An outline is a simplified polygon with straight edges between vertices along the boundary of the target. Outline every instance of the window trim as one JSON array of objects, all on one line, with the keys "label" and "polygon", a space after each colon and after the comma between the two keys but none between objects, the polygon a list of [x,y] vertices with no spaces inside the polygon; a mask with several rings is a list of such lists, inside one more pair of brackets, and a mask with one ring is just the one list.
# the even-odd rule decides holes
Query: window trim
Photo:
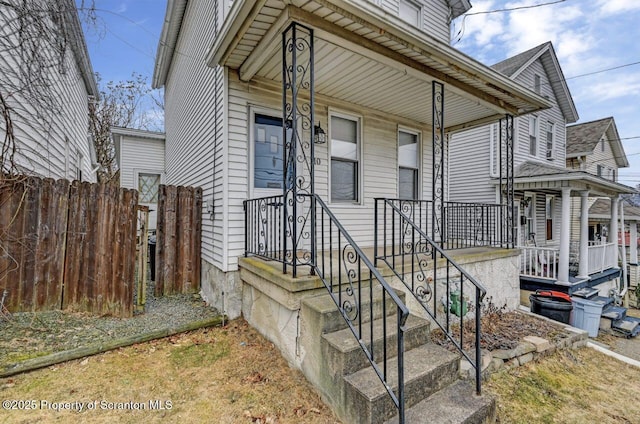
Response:
[{"label": "window trim", "polygon": [[[248,116],[249,120],[248,137],[248,178],[249,180],[247,186],[249,191],[248,198],[256,197],[255,192],[255,183],[254,179],[255,171],[255,115],[265,115],[271,117],[282,119],[282,112],[278,109],[255,105],[248,105]],[[263,193],[259,193],[257,197],[272,195],[282,194],[283,188],[258,188],[257,191],[264,191]]]},{"label": "window trim", "polygon": [[[531,156],[537,157],[538,151],[539,127],[539,119],[537,115],[529,115],[529,126],[528,133],[529,147],[528,151]],[[534,134],[532,134],[532,125],[535,125],[534,130]],[[531,144],[534,140],[535,144]],[[533,149],[536,151],[532,153]],[[532,122],[535,121],[535,124]],[[533,136],[533,140],[532,139]]]},{"label": "window trim", "polygon": [[[555,200],[556,195],[546,194],[545,197],[545,241],[554,241],[554,222]],[[550,233],[549,235],[549,220],[551,224]]]},{"label": "window trim", "polygon": [[[156,169],[146,168],[134,168],[133,171],[134,175],[133,184],[133,189],[139,191],[139,174],[160,174],[160,180],[159,184],[165,184],[165,176],[164,171]],[[151,204],[147,203],[139,202],[142,204]]]},{"label": "window trim", "polygon": [[[364,182],[363,175],[364,168],[363,157],[364,157],[363,134],[364,121],[362,115],[357,114],[331,108],[328,108],[327,121],[327,132],[328,136],[327,149],[327,156],[328,160],[327,169],[327,181],[328,185],[327,190],[328,194],[327,198],[329,204],[350,206],[357,205],[363,205]],[[331,192],[332,178],[331,166],[332,156],[332,147],[333,141],[331,136],[332,132],[331,125],[332,117],[338,117],[344,119],[356,121],[357,125],[357,143],[356,154],[357,172],[356,176],[357,180],[356,194],[357,200],[333,201]]]},{"label": "window trim", "polygon": [[[545,139],[546,159],[550,161],[554,161],[554,153],[553,155],[555,144],[555,134],[556,128],[555,123],[551,121],[547,121],[547,127],[545,131]],[[549,134],[551,134],[551,141],[549,141]],[[549,131],[549,126],[551,127],[551,131]]]},{"label": "window trim", "polygon": [[[396,133],[396,151],[397,155],[396,159],[397,185],[396,193],[399,199],[400,197],[400,168],[413,169],[416,173],[415,201],[422,199],[422,191],[423,186],[422,181],[423,157],[422,146],[422,132],[415,128],[398,125]],[[400,136],[400,132],[408,134],[415,135],[417,139],[417,168],[412,168],[403,166],[401,167],[399,162]]]},{"label": "window trim", "polygon": [[403,2],[411,6],[415,7],[418,11],[418,23],[416,27],[419,29],[423,29],[424,14],[423,5],[417,1],[409,0],[398,0],[398,17],[402,20],[412,25],[414,24],[408,21],[401,17],[400,12],[400,6]]},{"label": "window trim", "polygon": [[537,94],[541,94],[541,77],[538,73],[534,74],[534,92]]}]

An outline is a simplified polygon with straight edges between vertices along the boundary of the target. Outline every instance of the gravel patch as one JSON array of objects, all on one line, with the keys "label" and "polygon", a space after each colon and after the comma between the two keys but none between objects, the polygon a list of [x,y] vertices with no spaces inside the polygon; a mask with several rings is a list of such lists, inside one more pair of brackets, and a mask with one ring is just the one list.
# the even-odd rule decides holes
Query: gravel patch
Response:
[{"label": "gravel patch", "polygon": [[[31,313],[13,313],[8,320],[0,317],[0,366],[11,364],[61,351],[88,346],[163,329],[169,326],[175,327],[193,322],[216,317],[220,315],[216,309],[207,306],[198,293],[188,295],[177,295],[158,298],[148,295],[144,313],[130,318],[117,318],[109,316],[93,316],[86,313],[77,313],[61,311],[54,311]],[[148,293],[153,294],[153,288],[149,287]]]}]

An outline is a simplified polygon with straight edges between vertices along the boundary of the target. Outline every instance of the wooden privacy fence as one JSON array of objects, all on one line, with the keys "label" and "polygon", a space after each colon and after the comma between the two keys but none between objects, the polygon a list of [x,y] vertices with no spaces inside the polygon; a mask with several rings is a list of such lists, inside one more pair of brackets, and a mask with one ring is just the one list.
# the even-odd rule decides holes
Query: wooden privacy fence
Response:
[{"label": "wooden privacy fence", "polygon": [[199,291],[201,265],[200,254],[201,250],[202,200],[202,188],[167,186],[161,185],[159,191],[157,219],[156,270],[155,276],[156,280],[155,291],[156,296],[180,293],[193,293]]},{"label": "wooden privacy fence", "polygon": [[136,260],[137,191],[106,185],[85,183],[31,177],[16,181],[0,181],[0,289],[8,289],[7,307],[11,312],[65,309],[121,316],[132,316]]}]

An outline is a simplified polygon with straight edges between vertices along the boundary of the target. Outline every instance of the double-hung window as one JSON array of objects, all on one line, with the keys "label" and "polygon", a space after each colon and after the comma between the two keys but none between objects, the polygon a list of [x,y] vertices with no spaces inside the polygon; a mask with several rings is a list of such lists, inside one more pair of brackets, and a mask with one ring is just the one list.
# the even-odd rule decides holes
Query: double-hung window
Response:
[{"label": "double-hung window", "polygon": [[531,156],[536,156],[537,152],[537,146],[538,124],[538,120],[537,116],[530,116],[529,121],[529,152]]},{"label": "double-hung window", "polygon": [[330,119],[331,149],[331,202],[359,202],[360,184],[359,179],[360,169],[360,119],[349,117],[342,115],[340,116],[332,115]]},{"label": "double-hung window", "polygon": [[417,133],[401,130],[398,131],[398,154],[399,176],[399,185],[398,194],[400,199],[418,199],[419,185],[419,137]]},{"label": "double-hung window", "polygon": [[546,137],[546,156],[547,160],[553,160],[553,153],[554,137],[555,127],[554,123],[550,122],[547,122]]}]

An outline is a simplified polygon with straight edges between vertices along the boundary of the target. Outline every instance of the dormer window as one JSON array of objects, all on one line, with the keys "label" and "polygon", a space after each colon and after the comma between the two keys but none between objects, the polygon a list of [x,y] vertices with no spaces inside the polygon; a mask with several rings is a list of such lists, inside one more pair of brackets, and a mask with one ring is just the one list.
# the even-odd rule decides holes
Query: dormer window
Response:
[{"label": "dormer window", "polygon": [[422,27],[421,26],[421,22],[422,10],[419,4],[413,1],[409,0],[399,0],[399,17],[402,19],[418,28]]}]

